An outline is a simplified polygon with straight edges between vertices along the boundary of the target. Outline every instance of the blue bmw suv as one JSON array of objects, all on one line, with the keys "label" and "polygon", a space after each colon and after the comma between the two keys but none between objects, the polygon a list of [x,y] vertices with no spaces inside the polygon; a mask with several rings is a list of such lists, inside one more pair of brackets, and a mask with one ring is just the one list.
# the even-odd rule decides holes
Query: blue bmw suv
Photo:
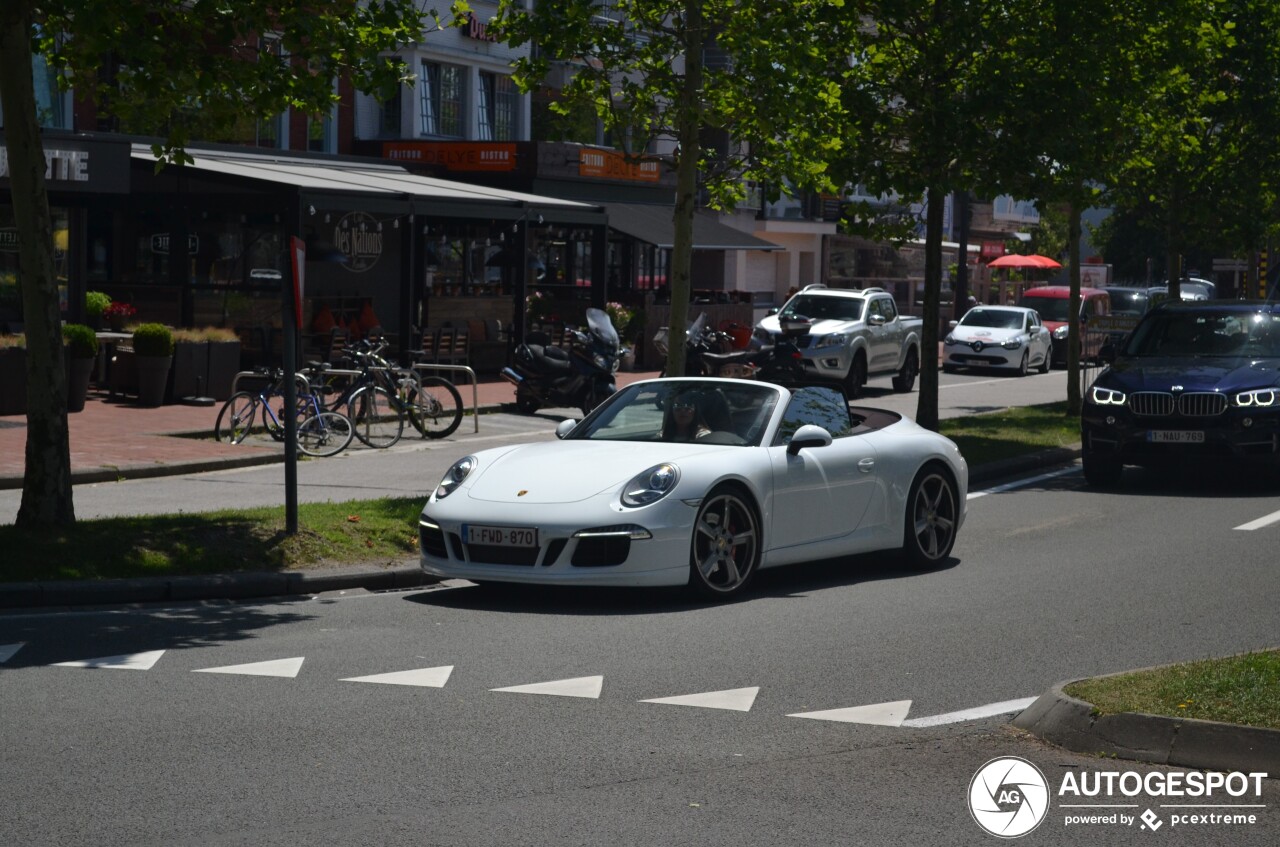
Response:
[{"label": "blue bmw suv", "polygon": [[1280,468],[1280,302],[1215,300],[1164,304],[1149,312],[1117,347],[1105,346],[1101,355],[1110,364],[1086,392],[1082,413],[1082,464],[1087,483],[1097,487],[1113,487],[1120,482],[1124,465],[1177,467],[1197,459],[1263,461]]}]

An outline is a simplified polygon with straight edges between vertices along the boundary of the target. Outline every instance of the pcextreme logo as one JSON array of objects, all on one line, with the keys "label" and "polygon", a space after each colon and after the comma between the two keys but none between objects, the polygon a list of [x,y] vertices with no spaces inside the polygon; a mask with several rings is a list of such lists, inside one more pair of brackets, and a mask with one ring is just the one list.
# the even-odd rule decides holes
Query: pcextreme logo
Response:
[{"label": "pcextreme logo", "polygon": [[[1191,828],[1228,829],[1258,825],[1268,806],[1262,802],[1264,772],[1203,772],[1071,771],[1064,773],[1056,792],[1063,827],[1133,827],[1149,833]],[[1052,791],[1041,769],[1020,757],[1000,757],[987,762],[975,774],[969,785],[968,804],[973,820],[987,833],[1007,840],[1032,833],[1049,815]]]}]

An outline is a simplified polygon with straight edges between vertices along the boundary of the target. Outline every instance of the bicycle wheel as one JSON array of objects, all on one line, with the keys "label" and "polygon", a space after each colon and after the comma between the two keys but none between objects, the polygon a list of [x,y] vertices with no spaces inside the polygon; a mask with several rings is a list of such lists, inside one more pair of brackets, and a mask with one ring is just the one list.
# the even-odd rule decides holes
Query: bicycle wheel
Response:
[{"label": "bicycle wheel", "polygon": [[404,419],[399,402],[385,389],[379,386],[370,386],[358,390],[351,398],[348,405],[348,415],[354,428],[356,437],[363,443],[373,448],[384,449],[397,443],[403,433]]},{"label": "bicycle wheel", "polygon": [[308,456],[323,457],[332,456],[347,448],[353,439],[353,425],[347,417],[338,412],[326,411],[306,418],[299,424],[297,436],[298,449]]},{"label": "bicycle wheel", "polygon": [[[277,441],[284,441],[284,427],[285,415],[284,396],[282,382],[278,381],[265,396],[267,404],[274,404],[273,414],[264,409],[263,422],[265,429],[272,438]],[[296,414],[299,423],[311,414],[310,406],[305,399],[308,393],[308,382],[304,379],[299,379],[294,382],[298,406]]]},{"label": "bicycle wheel", "polygon": [[411,423],[424,438],[444,438],[456,430],[462,420],[462,400],[455,386],[448,380],[437,377],[424,377],[418,383],[410,382],[406,385],[406,399],[408,415]]},{"label": "bicycle wheel", "polygon": [[247,391],[242,391],[234,394],[225,402],[218,415],[215,426],[215,440],[239,445],[247,436],[253,425],[259,403],[257,396]]}]

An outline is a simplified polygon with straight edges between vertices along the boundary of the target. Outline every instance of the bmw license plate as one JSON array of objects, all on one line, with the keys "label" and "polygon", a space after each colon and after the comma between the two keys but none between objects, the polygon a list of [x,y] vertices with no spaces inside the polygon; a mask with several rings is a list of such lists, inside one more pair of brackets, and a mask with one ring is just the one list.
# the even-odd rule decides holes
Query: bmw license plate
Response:
[{"label": "bmw license plate", "polygon": [[480,525],[463,525],[463,540],[469,544],[474,544],[505,547],[538,547],[538,529],[529,527],[511,527]]},{"label": "bmw license plate", "polygon": [[1205,443],[1205,433],[1201,431],[1163,430],[1148,431],[1148,441],[1155,443],[1194,444]]}]

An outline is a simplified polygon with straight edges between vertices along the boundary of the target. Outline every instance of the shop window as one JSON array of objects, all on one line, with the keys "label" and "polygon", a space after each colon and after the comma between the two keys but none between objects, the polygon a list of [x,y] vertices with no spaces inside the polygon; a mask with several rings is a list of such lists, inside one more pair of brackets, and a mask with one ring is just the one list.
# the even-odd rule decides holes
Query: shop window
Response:
[{"label": "shop window", "polygon": [[398,86],[394,94],[381,102],[379,121],[379,131],[382,136],[399,137],[401,133],[401,125],[402,111],[401,102],[402,98],[400,89]]},{"label": "shop window", "polygon": [[[19,288],[18,263],[19,237],[12,207],[0,205],[0,324],[21,323],[22,308]],[[68,305],[69,245],[69,215],[65,208],[53,207],[51,211],[52,230],[54,253],[54,270],[61,310],[65,313]]]},{"label": "shop window", "polygon": [[423,61],[421,65],[419,78],[420,118],[420,134],[430,136],[464,137],[465,133],[464,122],[463,73],[460,67]]},{"label": "shop window", "polygon": [[479,76],[479,85],[477,93],[478,105],[478,139],[490,141],[509,141],[515,139],[516,129],[516,112],[518,99],[515,86],[510,77],[482,71]]}]

